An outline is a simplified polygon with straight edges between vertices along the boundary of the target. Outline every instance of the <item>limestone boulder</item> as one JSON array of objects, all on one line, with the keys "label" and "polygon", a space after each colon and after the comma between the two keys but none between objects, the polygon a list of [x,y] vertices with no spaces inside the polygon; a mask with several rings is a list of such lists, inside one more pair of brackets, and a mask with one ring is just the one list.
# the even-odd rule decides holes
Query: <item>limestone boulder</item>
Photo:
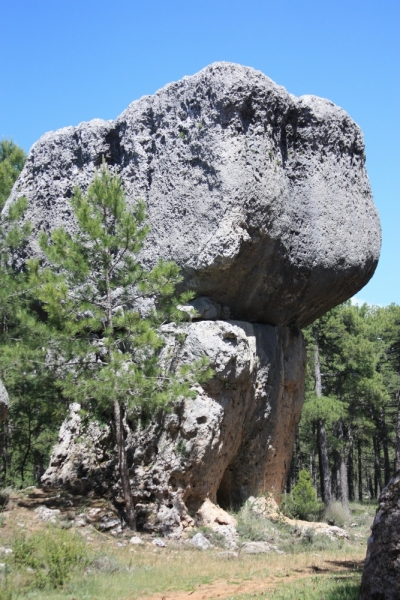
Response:
[{"label": "limestone boulder", "polygon": [[380,251],[381,233],[366,171],[363,136],[359,128],[344,111],[328,100],[312,96],[295,97],[257,70],[230,63],[214,63],[192,77],[186,77],[134,102],[114,121],[96,120],[45,134],[32,148],[5,209],[20,196],[26,196],[31,204],[25,217],[34,225],[29,253],[38,254],[36,239],[39,229],[50,230],[61,225],[74,229],[70,200],[75,185],[86,189],[103,158],[122,178],[130,203],[141,197],[146,203],[151,231],[140,257],[143,264],[151,266],[160,258],[176,260],[184,276],[183,287],[192,289],[198,297],[205,296],[229,310],[231,318],[277,325],[306,325],[335,305],[351,297],[368,282],[376,267]]},{"label": "limestone boulder", "polygon": [[[216,374],[205,384],[196,386],[197,398],[177,401],[170,413],[160,413],[145,427],[137,420],[129,419],[125,421],[130,479],[138,517],[138,526],[145,531],[179,532],[186,527],[205,523],[234,541],[234,521],[221,508],[239,507],[248,497],[268,492],[278,495],[282,493],[290,464],[293,441],[303,402],[305,354],[302,334],[298,330],[236,321],[201,321],[163,328],[167,339],[165,353],[172,358],[175,365],[192,362],[205,354]],[[120,495],[119,478],[114,442],[108,438],[110,430],[80,416],[79,405],[72,404],[69,416],[61,429],[59,442],[52,454],[49,467],[42,479],[44,484],[65,486],[78,491],[93,489],[104,493],[108,488],[118,501]]]},{"label": "limestone boulder", "polygon": [[360,600],[398,600],[400,596],[400,471],[398,471],[381,494],[376,515],[372,527],[371,535],[368,541],[367,554],[363,572],[360,596]]}]

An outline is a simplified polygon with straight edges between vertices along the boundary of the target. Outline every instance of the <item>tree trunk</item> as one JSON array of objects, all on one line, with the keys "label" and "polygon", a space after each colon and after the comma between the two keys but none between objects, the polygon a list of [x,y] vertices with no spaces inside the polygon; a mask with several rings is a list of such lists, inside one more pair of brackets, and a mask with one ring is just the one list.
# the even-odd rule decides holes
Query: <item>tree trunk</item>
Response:
[{"label": "tree trunk", "polygon": [[[322,500],[327,507],[331,503],[332,497],[331,476],[329,464],[329,459],[325,423],[323,419],[319,418],[317,422],[317,439],[319,462],[320,483]],[[321,374],[320,361],[318,337],[318,333],[316,328],[314,326],[313,331],[315,341],[314,364],[315,390],[317,397],[322,397],[322,378]]]},{"label": "tree trunk", "polygon": [[[314,488],[318,487],[317,486],[317,482],[316,461],[316,455],[314,443],[313,444],[310,456],[310,471]],[[315,422],[313,422],[312,427],[312,434],[313,440],[315,440],[316,432],[316,426]]]},{"label": "tree trunk", "polygon": [[396,395],[397,403],[397,417],[396,438],[396,471],[400,470],[400,390],[398,390]]},{"label": "tree trunk", "polygon": [[327,507],[331,502],[332,498],[331,479],[326,434],[325,425],[323,420],[319,419],[317,423],[317,436],[318,444],[319,464],[321,488],[321,494],[323,502]]},{"label": "tree trunk", "polygon": [[348,429],[349,433],[349,441],[348,464],[347,474],[348,478],[348,482],[349,500],[352,501],[355,499],[355,494],[354,487],[355,489],[354,480],[354,442],[351,425]]},{"label": "tree trunk", "polygon": [[297,471],[295,479],[295,481],[298,477],[299,472],[303,469],[303,463],[301,453],[300,437],[298,427],[297,429],[295,438],[296,454],[296,461]]},{"label": "tree trunk", "polygon": [[381,491],[382,487],[381,476],[380,453],[380,446],[378,438],[375,436],[373,437],[374,459],[374,468],[375,498],[379,498]]},{"label": "tree trunk", "polygon": [[361,503],[363,500],[362,479],[362,449],[361,440],[359,437],[357,440],[357,449],[358,471],[358,498]]},{"label": "tree trunk", "polygon": [[319,344],[318,337],[318,333],[316,327],[313,327],[313,333],[315,342],[314,361],[314,368],[315,386],[315,390],[317,397],[322,397],[322,381],[320,365]]},{"label": "tree trunk", "polygon": [[119,462],[119,468],[121,480],[121,484],[125,503],[125,515],[128,526],[132,529],[136,530],[136,518],[132,494],[130,483],[126,457],[125,443],[122,420],[121,409],[119,402],[115,399],[114,404],[114,415],[116,427],[116,432],[118,452]]},{"label": "tree trunk", "polygon": [[370,497],[371,500],[374,496],[374,490],[372,481],[372,477],[370,473],[368,475],[368,486]]},{"label": "tree trunk", "polygon": [[385,487],[389,483],[391,476],[391,471],[389,455],[388,440],[387,430],[384,406],[381,409],[381,437],[383,450],[384,460],[384,479]]},{"label": "tree trunk", "polygon": [[338,439],[340,440],[340,449],[339,456],[340,454],[339,473],[339,488],[340,498],[341,502],[344,507],[348,508],[349,497],[348,494],[348,489],[347,470],[345,458],[344,437],[344,428],[342,419],[339,419],[337,426]]}]

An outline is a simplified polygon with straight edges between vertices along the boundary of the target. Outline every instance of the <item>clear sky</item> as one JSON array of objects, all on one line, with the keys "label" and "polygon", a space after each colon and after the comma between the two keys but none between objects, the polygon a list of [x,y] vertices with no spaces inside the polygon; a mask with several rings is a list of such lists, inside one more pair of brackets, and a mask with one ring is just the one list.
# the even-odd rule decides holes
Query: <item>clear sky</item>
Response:
[{"label": "clear sky", "polygon": [[381,259],[374,278],[356,297],[372,304],[400,303],[400,0],[114,0],[0,0],[0,137],[11,137],[27,151],[44,132],[97,117],[113,119],[132,101],[186,75],[193,74],[211,62],[223,60],[241,63],[258,69],[296,95],[312,94],[328,98],[345,109],[361,127],[365,137],[368,169],[375,200],[382,220],[383,240]]}]

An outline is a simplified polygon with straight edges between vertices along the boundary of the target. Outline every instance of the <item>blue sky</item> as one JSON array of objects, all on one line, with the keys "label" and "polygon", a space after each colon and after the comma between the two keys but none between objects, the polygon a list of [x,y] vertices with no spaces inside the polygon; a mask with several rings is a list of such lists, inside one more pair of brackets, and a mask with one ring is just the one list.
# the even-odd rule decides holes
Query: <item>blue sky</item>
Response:
[{"label": "blue sky", "polygon": [[0,0],[0,137],[11,137],[27,150],[44,132],[98,117],[106,119],[114,118],[132,101],[145,94],[150,94],[169,82],[194,73],[213,61],[224,60],[236,62],[257,68],[296,95],[313,94],[328,98],[344,108],[361,127],[365,137],[368,169],[375,200],[382,220],[383,240],[381,259],[374,278],[356,297],[372,304],[400,303],[400,143],[400,0],[228,0],[116,0],[112,2],[103,0]]}]

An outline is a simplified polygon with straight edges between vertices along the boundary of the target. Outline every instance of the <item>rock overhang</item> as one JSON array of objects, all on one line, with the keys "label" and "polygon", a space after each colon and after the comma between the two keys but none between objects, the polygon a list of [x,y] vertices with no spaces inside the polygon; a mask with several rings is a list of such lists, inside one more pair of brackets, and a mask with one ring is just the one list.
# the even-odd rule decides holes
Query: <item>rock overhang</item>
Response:
[{"label": "rock overhang", "polygon": [[114,121],[96,120],[46,134],[34,145],[8,202],[24,195],[31,201],[26,218],[31,221],[34,229],[30,252],[38,252],[34,237],[40,228],[51,229],[63,224],[72,230],[74,226],[69,200],[76,184],[86,189],[103,156],[112,169],[121,176],[130,203],[141,197],[146,201],[151,231],[140,257],[144,265],[152,266],[158,258],[177,261],[184,276],[183,286],[228,307],[233,318],[277,325],[306,325],[335,305],[353,296],[373,275],[379,256],[381,238],[379,220],[373,201],[365,165],[364,143],[361,131],[344,110],[327,100],[312,96],[295,97],[257,70],[230,63],[214,63],[195,75],[167,85],[152,96],[146,96],[134,102]]}]

